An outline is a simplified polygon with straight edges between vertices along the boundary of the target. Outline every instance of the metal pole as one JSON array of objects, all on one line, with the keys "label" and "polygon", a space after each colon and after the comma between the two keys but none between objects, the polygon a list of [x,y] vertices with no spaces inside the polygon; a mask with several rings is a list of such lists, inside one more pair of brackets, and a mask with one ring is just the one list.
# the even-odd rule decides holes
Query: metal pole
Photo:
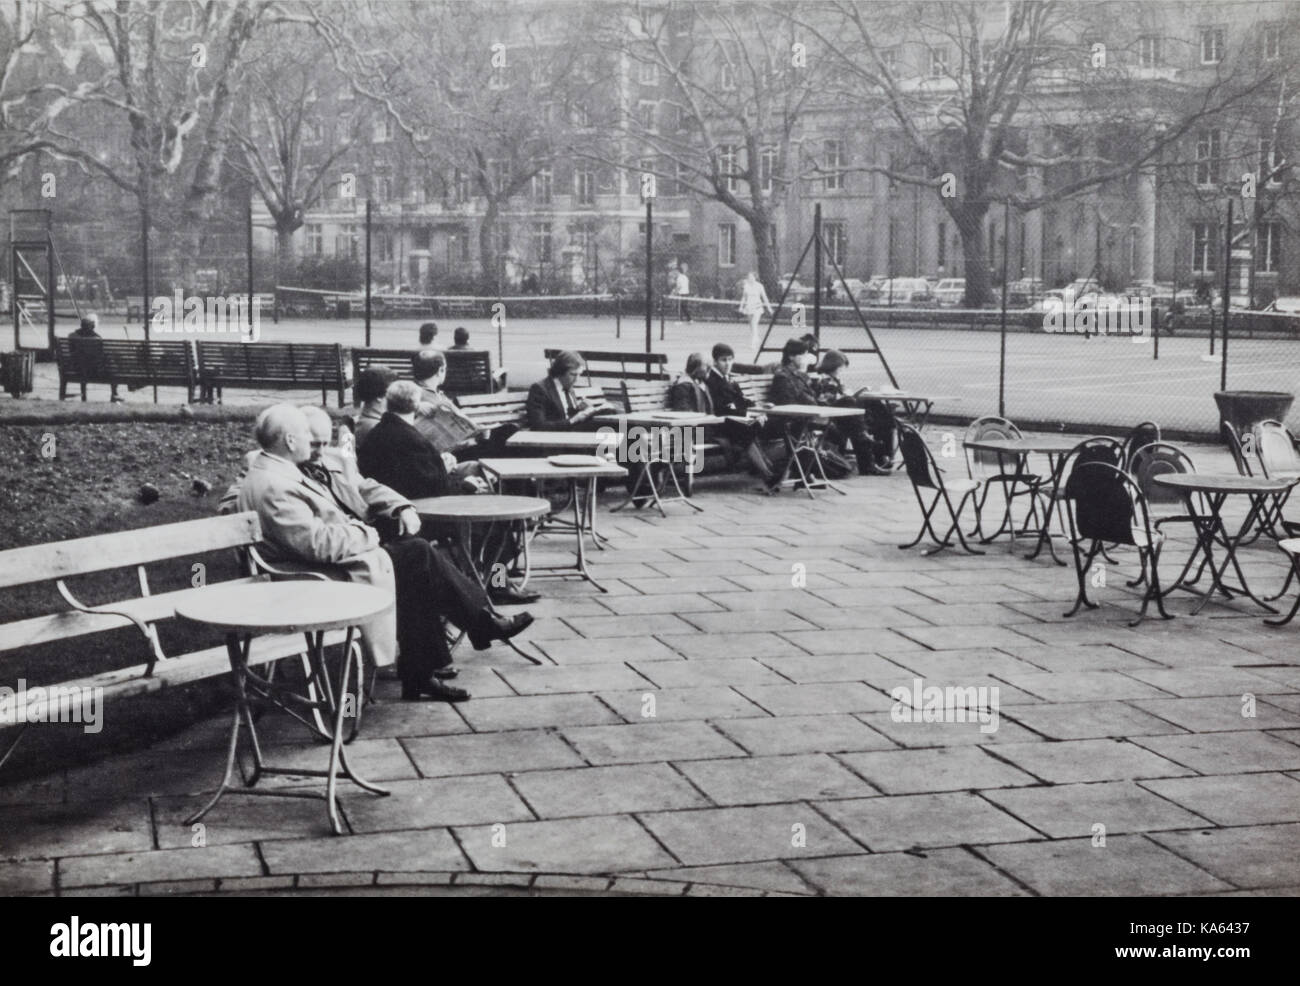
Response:
[{"label": "metal pole", "polygon": [[254,291],[253,218],[252,189],[250,187],[249,194],[247,212],[246,237],[248,310],[250,339],[254,322],[254,306],[255,302]]},{"label": "metal pole", "polygon": [[1225,244],[1223,294],[1223,306],[1221,360],[1221,380],[1220,387],[1221,391],[1227,390],[1226,381],[1228,354],[1231,265],[1233,218],[1234,199],[1229,198],[1227,213],[1227,227],[1225,235]]},{"label": "metal pole", "polygon": [[55,314],[56,292],[54,248],[50,226],[50,213],[47,209],[44,214],[45,226],[45,238],[47,265],[47,339],[50,352],[54,353],[56,349],[55,334]]},{"label": "metal pole", "polygon": [[820,320],[823,277],[822,213],[821,204],[816,203],[814,213],[814,280],[813,333],[820,350]]},{"label": "metal pole", "polygon": [[646,260],[645,271],[646,275],[645,296],[645,352],[652,353],[652,317],[653,295],[652,256],[652,222],[653,216],[652,199],[647,198],[646,203],[645,238]]},{"label": "metal pole", "polygon": [[999,416],[1005,417],[1005,380],[1006,360],[1008,284],[1008,254],[1007,231],[1009,227],[1009,215],[1010,203],[1008,199],[1004,203],[1003,269],[1002,278],[999,376]]},{"label": "metal pole", "polygon": [[150,337],[150,237],[149,232],[151,223],[149,198],[150,194],[147,170],[150,165],[146,164],[142,170],[141,183],[143,192],[141,206],[142,278],[142,317],[144,325],[144,337],[147,342]]},{"label": "metal pole", "polygon": [[368,197],[366,202],[365,221],[365,338],[367,347],[371,347],[372,286],[371,248],[372,236],[372,200]]}]

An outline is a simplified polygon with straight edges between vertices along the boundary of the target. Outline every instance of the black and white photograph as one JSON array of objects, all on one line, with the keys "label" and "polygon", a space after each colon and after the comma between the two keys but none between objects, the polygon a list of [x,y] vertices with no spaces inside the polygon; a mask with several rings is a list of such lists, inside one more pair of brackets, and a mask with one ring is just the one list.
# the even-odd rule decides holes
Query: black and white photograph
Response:
[{"label": "black and white photograph", "polygon": [[[865,897],[1110,899],[1090,947],[1108,968],[1165,958],[1243,973],[1265,952],[1233,898],[1300,896],[1300,484],[1300,4],[1294,0],[610,0],[0,0],[0,201],[7,227],[0,300],[0,896],[24,898],[41,924],[22,952],[149,966],[150,927],[147,916],[161,898],[410,897]],[[949,899],[952,922],[993,920]]]}]

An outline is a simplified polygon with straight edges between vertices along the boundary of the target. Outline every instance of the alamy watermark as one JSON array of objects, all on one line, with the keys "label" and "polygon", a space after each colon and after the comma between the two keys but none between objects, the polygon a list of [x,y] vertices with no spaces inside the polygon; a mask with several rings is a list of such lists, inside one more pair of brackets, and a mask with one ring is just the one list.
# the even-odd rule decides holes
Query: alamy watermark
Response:
[{"label": "alamy watermark", "polygon": [[894,687],[889,694],[894,701],[890,714],[893,722],[936,722],[953,723],[980,722],[980,733],[995,733],[999,725],[999,686],[949,686],[925,685],[923,678],[914,678],[910,688],[904,685]]},{"label": "alamy watermark", "polygon": [[1153,330],[1153,312],[1150,298],[1141,296],[1102,298],[1089,294],[1077,299],[1072,291],[1067,288],[1062,299],[1049,298],[1044,301],[1043,330],[1050,333],[1106,334],[1124,334],[1136,336],[1148,336]]},{"label": "alamy watermark", "polygon": [[260,305],[255,301],[250,307],[248,295],[212,296],[184,295],[178,288],[172,296],[160,295],[155,297],[150,307],[150,323],[154,331],[162,333],[221,333],[237,335],[245,342],[257,342],[260,336]]},{"label": "alamy watermark", "polygon": [[81,723],[86,734],[97,734],[102,730],[103,688],[66,685],[28,688],[26,679],[20,678],[16,689],[0,685],[0,725],[39,723]]},{"label": "alamy watermark", "polygon": [[605,438],[602,450],[611,450],[620,464],[672,461],[683,464],[687,472],[697,475],[704,467],[703,447],[705,443],[704,428],[699,426],[679,426],[669,425],[644,427],[633,425],[622,431],[606,426],[599,429],[596,434]]}]

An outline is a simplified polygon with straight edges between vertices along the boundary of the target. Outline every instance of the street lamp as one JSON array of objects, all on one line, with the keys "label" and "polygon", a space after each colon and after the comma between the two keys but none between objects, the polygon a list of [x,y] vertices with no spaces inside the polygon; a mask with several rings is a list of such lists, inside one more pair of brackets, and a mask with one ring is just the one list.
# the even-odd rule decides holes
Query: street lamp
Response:
[{"label": "street lamp", "polygon": [[645,206],[645,349],[648,354],[652,351],[652,320],[653,288],[652,241],[653,201],[656,196],[656,188],[655,175],[650,173],[642,173],[640,177],[640,197]]}]

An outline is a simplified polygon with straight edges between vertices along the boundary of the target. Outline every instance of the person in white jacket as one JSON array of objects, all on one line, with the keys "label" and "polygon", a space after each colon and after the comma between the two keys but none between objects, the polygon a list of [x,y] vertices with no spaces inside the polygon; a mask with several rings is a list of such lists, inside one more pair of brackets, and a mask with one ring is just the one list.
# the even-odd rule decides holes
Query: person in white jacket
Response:
[{"label": "person in white jacket", "polygon": [[760,344],[759,334],[759,325],[760,317],[764,310],[770,315],[773,310],[762,283],[758,279],[756,272],[750,270],[742,287],[742,298],[738,311],[749,318],[751,333],[751,349],[756,353]]}]

